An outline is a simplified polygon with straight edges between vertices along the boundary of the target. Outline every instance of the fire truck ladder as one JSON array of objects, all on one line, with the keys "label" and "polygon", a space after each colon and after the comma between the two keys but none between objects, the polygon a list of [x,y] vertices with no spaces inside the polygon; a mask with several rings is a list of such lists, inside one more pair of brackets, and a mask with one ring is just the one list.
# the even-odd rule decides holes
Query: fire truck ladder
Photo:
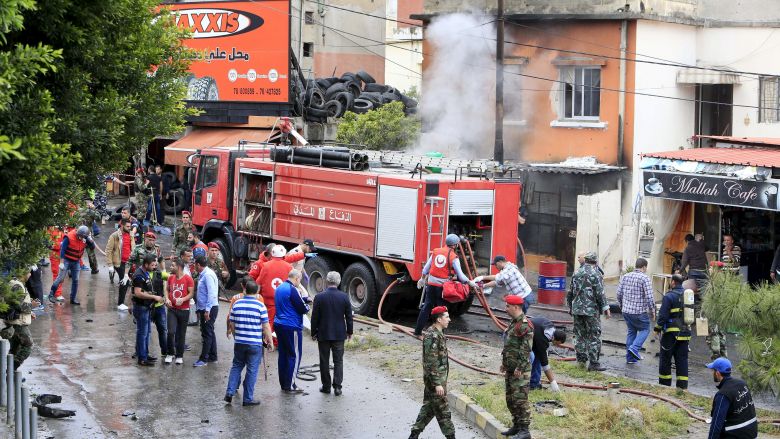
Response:
[{"label": "fire truck ladder", "polygon": [[[447,199],[442,197],[432,196],[425,197],[425,203],[428,209],[428,214],[426,215],[427,231],[428,235],[427,244],[426,256],[430,256],[432,252],[431,243],[434,237],[439,236],[439,243],[436,248],[443,246],[444,242],[445,232],[444,228],[447,208]],[[441,213],[436,213],[436,207],[440,202],[443,203]],[[438,227],[436,227],[436,220],[438,220]]]},{"label": "fire truck ladder", "polygon": [[418,155],[395,151],[367,151],[360,151],[368,156],[369,161],[377,161],[383,163],[390,163],[412,167],[420,164],[424,167],[438,167],[448,169],[466,168],[477,169],[492,169],[498,165],[496,161],[481,159],[472,160],[440,157],[430,157],[422,155]]}]

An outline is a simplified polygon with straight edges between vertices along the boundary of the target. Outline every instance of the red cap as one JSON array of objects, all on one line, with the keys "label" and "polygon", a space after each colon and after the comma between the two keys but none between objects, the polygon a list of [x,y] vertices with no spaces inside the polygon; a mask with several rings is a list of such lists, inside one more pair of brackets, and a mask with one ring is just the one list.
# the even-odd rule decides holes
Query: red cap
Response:
[{"label": "red cap", "polygon": [[146,232],[144,236],[149,238],[156,239],[157,239],[156,235],[152,232]]},{"label": "red cap", "polygon": [[208,244],[208,248],[210,249],[214,248],[219,250],[220,249],[219,245],[215,242],[211,242]]},{"label": "red cap", "polygon": [[191,216],[191,213],[189,211],[185,210],[183,210],[182,212],[181,210],[181,215],[186,215]]},{"label": "red cap", "polygon": [[448,312],[448,310],[446,306],[437,306],[432,309],[431,314],[433,316],[447,312]]},{"label": "red cap", "polygon": [[514,305],[522,305],[524,302],[523,298],[519,296],[513,295],[507,295],[504,299],[504,300],[507,304]]}]

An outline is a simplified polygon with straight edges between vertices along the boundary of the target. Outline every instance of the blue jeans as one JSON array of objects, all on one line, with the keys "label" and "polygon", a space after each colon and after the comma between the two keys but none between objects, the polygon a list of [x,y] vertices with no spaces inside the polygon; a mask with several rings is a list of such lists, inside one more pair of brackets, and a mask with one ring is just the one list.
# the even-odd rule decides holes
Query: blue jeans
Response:
[{"label": "blue jeans", "polygon": [[49,295],[53,296],[60,284],[64,281],[67,274],[70,273],[72,280],[70,301],[74,301],[77,295],[80,270],[80,260],[71,260],[64,258],[61,260],[64,265],[64,269],[60,270],[57,277],[52,285]]},{"label": "blue jeans", "polygon": [[624,312],[623,317],[627,326],[627,334],[626,345],[627,349],[626,356],[626,361],[633,362],[637,360],[629,351],[629,350],[639,354],[645,341],[649,335],[650,327],[650,320],[647,313],[639,314],[625,314]]},{"label": "blue jeans", "polygon": [[263,347],[260,345],[253,345],[238,343],[234,343],[234,356],[229,376],[226,394],[228,396],[232,396],[236,394],[240,383],[242,370],[246,367],[246,373],[244,379],[243,386],[244,390],[243,395],[243,403],[253,402],[253,394],[263,353]]},{"label": "blue jeans", "polygon": [[151,319],[154,323],[157,330],[159,342],[163,356],[168,355],[173,355],[175,352],[168,352],[167,347],[167,315],[165,305],[151,308]]},{"label": "blue jeans", "polygon": [[148,359],[148,349],[151,327],[151,310],[148,306],[133,305],[133,315],[136,321],[136,356],[138,361],[144,361]]},{"label": "blue jeans", "polygon": [[[156,216],[156,219],[158,223],[162,224],[163,218],[161,214],[160,196],[156,193],[153,198],[154,202],[154,212]],[[147,211],[145,220],[148,222],[151,222],[152,216],[152,196],[147,201]]]},{"label": "blue jeans", "polygon": [[542,371],[541,364],[539,360],[535,358],[534,352],[531,352],[530,358],[531,366],[531,374],[529,384],[531,389],[541,387],[541,379]]}]

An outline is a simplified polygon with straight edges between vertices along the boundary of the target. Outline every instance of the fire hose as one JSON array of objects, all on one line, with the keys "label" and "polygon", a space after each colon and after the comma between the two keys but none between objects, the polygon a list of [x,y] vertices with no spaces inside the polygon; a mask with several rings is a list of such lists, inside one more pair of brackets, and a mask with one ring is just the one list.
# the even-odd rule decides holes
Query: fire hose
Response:
[{"label": "fire hose", "polygon": [[[670,404],[682,410],[692,419],[702,422],[708,422],[707,418],[698,415],[693,412],[681,402],[671,398],[642,391],[628,388],[621,388],[620,392],[659,400]],[[419,340],[421,338],[413,334],[412,329],[405,326],[386,322],[382,317],[381,313],[384,300],[390,290],[398,283],[398,278],[390,283],[383,293],[378,306],[377,315],[378,319],[382,324],[389,325],[394,330],[406,334]],[[482,368],[468,363],[453,355],[452,351],[448,349],[448,358],[458,364],[472,370],[494,376],[505,376],[502,373]],[[573,383],[569,382],[558,382],[558,384],[566,387],[583,389],[605,391],[609,389],[605,386]],[[444,335],[449,339],[459,340],[482,345],[483,343],[465,337],[449,335]],[[380,327],[379,323],[355,316],[354,320],[367,325],[375,327]],[[780,424],[780,419],[759,419],[759,423]],[[487,310],[491,309],[485,304],[483,304]],[[481,291],[478,291],[477,296],[478,298]],[[573,348],[567,345],[568,348]]]}]

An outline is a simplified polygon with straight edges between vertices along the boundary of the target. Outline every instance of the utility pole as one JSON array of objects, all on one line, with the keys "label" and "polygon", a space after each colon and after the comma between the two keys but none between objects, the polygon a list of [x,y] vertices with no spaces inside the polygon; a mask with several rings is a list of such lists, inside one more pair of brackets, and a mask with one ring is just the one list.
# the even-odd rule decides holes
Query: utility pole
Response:
[{"label": "utility pole", "polygon": [[502,166],[504,161],[503,140],[504,97],[503,71],[504,49],[504,0],[497,0],[497,29],[496,66],[496,99],[495,122],[495,131],[494,160]]}]

